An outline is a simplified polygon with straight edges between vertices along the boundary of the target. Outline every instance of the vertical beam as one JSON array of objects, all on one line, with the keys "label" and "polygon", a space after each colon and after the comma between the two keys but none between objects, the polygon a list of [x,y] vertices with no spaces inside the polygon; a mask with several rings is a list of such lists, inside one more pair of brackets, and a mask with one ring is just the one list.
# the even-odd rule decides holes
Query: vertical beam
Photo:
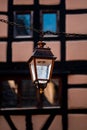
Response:
[{"label": "vertical beam", "polygon": [[64,74],[62,77],[62,107],[61,105],[62,109],[62,118],[63,130],[68,130],[68,118],[67,105],[67,75]]},{"label": "vertical beam", "polygon": [[31,115],[27,114],[29,115],[26,115],[26,130],[33,130],[32,122],[32,118]]},{"label": "vertical beam", "polygon": [[[66,58],[66,47],[65,42],[66,44],[66,38],[64,32],[65,34],[65,25],[66,27],[65,22],[66,13],[65,2],[67,0],[61,0],[60,7],[60,33],[62,33],[60,40],[61,40],[61,63],[64,69],[65,65],[66,60],[65,62]],[[68,115],[67,108],[68,110],[67,105],[67,76],[68,75],[64,74],[62,76],[62,107],[61,105],[62,109],[62,118],[63,130],[68,130]]]},{"label": "vertical beam", "polygon": [[[11,63],[12,59],[12,44],[13,32],[13,28],[9,23],[8,26],[8,39],[7,52],[7,62],[10,63]],[[12,23],[13,19],[13,0],[8,0],[8,21],[11,21]]]},{"label": "vertical beam", "polygon": [[[34,23],[33,21],[33,27],[39,31],[40,29],[40,15],[39,4],[39,0],[34,0],[34,21],[33,19]],[[37,45],[38,40],[39,42],[39,33],[34,31],[33,30],[34,44],[35,42],[34,47],[38,46]]]},{"label": "vertical beam", "polygon": [[62,34],[60,38],[61,42],[61,61],[64,62],[65,60],[65,35],[62,33],[65,32],[65,0],[61,0],[60,9],[60,33]]}]

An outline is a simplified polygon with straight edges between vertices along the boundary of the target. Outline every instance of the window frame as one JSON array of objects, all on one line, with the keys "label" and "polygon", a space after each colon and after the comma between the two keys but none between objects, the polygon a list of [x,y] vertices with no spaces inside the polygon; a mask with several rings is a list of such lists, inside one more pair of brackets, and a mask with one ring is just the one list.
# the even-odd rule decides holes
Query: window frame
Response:
[{"label": "window frame", "polygon": [[[14,107],[14,110],[16,107],[17,109],[20,104],[20,108],[21,110],[24,106],[26,110],[26,108],[30,108],[32,107],[38,109],[40,108],[36,107],[38,102],[36,94],[37,93],[37,89],[36,86],[34,86],[30,78],[28,79],[24,78],[18,79],[20,80],[14,79],[12,79],[8,78],[10,79],[5,79],[1,80],[2,87],[6,88],[6,84],[7,85],[9,92],[6,94],[8,95],[8,99],[7,97],[8,102],[5,101],[7,100],[3,100],[7,98],[5,97],[4,96],[2,100],[1,98],[1,108],[5,107],[3,108],[7,109],[9,106],[9,108]],[[62,80],[61,76],[55,76],[57,77],[53,77],[51,81],[49,82],[52,83],[53,83],[56,88],[55,89],[56,93],[54,94],[57,94],[57,97],[55,97],[56,102],[55,103],[57,104],[51,104],[51,96],[50,99],[49,97],[50,101],[48,100],[44,92],[43,101],[43,108],[46,109],[50,109],[55,108],[60,109],[61,107],[62,89]],[[33,93],[29,93],[31,92],[29,90],[28,93],[26,93],[28,88],[32,88],[31,89]],[[3,93],[7,90],[5,89],[0,89],[2,90],[1,93],[1,94],[5,94]],[[11,100],[9,100],[10,96],[12,96],[13,94],[13,98],[11,98]],[[13,100],[13,104],[11,104],[11,101],[12,100]],[[32,98],[34,102],[33,103],[31,102],[32,100]],[[51,89],[50,93],[52,91],[52,87]],[[11,95],[9,95],[7,94],[11,93]],[[25,103],[28,102],[28,104]],[[53,84],[49,84],[51,85]],[[58,86],[55,86],[56,85]],[[20,102],[17,102],[18,101]]]}]

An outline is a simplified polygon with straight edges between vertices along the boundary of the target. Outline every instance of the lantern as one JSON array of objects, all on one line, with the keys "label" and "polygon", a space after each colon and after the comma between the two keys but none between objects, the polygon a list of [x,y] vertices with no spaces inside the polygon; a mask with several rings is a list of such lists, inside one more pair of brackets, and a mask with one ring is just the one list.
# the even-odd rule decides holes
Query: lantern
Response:
[{"label": "lantern", "polygon": [[28,62],[29,66],[32,79],[32,80],[35,84],[39,83],[40,84],[45,84],[51,79],[52,75],[53,68],[54,64],[54,62],[56,58],[51,51],[51,49],[46,47],[43,47],[47,44],[41,41],[38,42],[38,47],[34,50],[33,54],[30,58]]}]

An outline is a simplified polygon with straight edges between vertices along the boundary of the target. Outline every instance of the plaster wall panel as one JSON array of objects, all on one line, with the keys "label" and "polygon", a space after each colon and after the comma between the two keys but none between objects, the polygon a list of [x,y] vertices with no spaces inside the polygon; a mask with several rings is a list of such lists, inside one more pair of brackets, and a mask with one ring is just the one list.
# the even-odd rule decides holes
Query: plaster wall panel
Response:
[{"label": "plaster wall panel", "polygon": [[1,11],[4,12],[2,11],[6,12],[8,9],[8,0],[0,0],[0,11]]},{"label": "plaster wall panel", "polygon": [[43,0],[39,0],[39,3],[42,5],[55,5],[60,3],[60,0],[49,0],[51,1]]},{"label": "plaster wall panel", "polygon": [[6,57],[7,53],[7,43],[5,42],[0,42],[0,62],[6,62],[6,59],[7,55]]},{"label": "plaster wall panel", "polygon": [[68,78],[68,84],[87,84],[87,75],[80,75],[76,74],[74,75],[69,75]]},{"label": "plaster wall panel", "polygon": [[25,116],[21,116],[17,115],[18,116],[11,116],[11,118],[13,122],[18,130],[25,130],[26,128],[26,123]]},{"label": "plaster wall panel", "polygon": [[48,42],[47,40],[46,45],[47,47],[51,48],[52,51],[55,57],[56,55],[57,59],[55,60],[60,61],[61,60],[61,56],[60,47],[60,42],[54,42],[56,41]]},{"label": "plaster wall panel", "polygon": [[[46,121],[48,119],[49,115],[34,115],[33,117],[32,115],[33,125],[34,130],[41,130],[42,127]],[[60,116],[56,116],[53,121],[48,130],[62,130],[62,117]],[[38,120],[37,121],[37,119],[38,119]]]},{"label": "plaster wall panel", "polygon": [[25,41],[27,42],[13,42],[12,45],[12,61],[15,62],[24,62],[29,61],[27,60],[31,57],[33,50],[33,42],[29,42]]},{"label": "plaster wall panel", "polygon": [[[47,119],[48,119],[49,115],[32,115],[32,118],[33,130],[40,130],[43,126]],[[18,130],[25,130],[26,128],[26,123],[25,116],[10,116],[15,126]],[[58,130],[62,130],[62,117],[60,116],[56,116],[53,121],[48,130],[54,130],[52,129]],[[4,129],[8,130],[12,130],[11,129],[6,121],[3,116],[0,116],[0,130],[6,130]]]},{"label": "plaster wall panel", "polygon": [[[6,23],[0,22],[0,37],[7,37],[7,33],[8,31],[7,28],[8,30],[8,25]],[[0,15],[0,19],[2,19],[7,20],[7,16],[3,15]]]},{"label": "plaster wall panel", "polygon": [[78,0],[80,1],[74,0],[66,0],[66,9],[86,9],[87,7],[87,0]]},{"label": "plaster wall panel", "polygon": [[87,60],[87,41],[69,41],[67,42],[66,43],[66,59],[67,61],[74,60]]},{"label": "plaster wall panel", "polygon": [[0,130],[11,130],[11,129],[7,122],[3,116],[0,116]]},{"label": "plaster wall panel", "polygon": [[[25,116],[10,116],[15,126],[18,130],[25,130],[26,128]],[[11,129],[7,122],[3,116],[0,116],[0,130],[11,130]]]},{"label": "plaster wall panel", "polygon": [[[87,89],[85,88],[72,88],[68,89],[68,107],[69,109],[74,108],[81,108],[79,109],[83,108],[87,108],[87,99],[86,101],[87,97]],[[76,74],[78,75],[69,75],[68,78],[68,84],[71,85],[75,85],[73,84],[77,85],[76,84],[80,85],[83,84],[87,84],[87,75],[80,75]]]},{"label": "plaster wall panel", "polygon": [[87,25],[86,27],[87,23],[87,14],[74,14],[76,15],[72,14],[74,15],[66,15],[66,33],[74,33],[83,34],[87,34]]},{"label": "plaster wall panel", "polygon": [[68,117],[68,121],[69,119],[68,124],[68,130],[87,130],[87,115],[85,114],[69,114]]},{"label": "plaster wall panel", "polygon": [[13,3],[16,5],[32,5],[34,2],[34,0],[13,0]]},{"label": "plaster wall panel", "polygon": [[78,109],[76,108],[82,109],[83,108],[87,108],[87,99],[86,101],[87,97],[87,88],[71,88],[69,89],[68,90],[68,108],[71,109]]}]

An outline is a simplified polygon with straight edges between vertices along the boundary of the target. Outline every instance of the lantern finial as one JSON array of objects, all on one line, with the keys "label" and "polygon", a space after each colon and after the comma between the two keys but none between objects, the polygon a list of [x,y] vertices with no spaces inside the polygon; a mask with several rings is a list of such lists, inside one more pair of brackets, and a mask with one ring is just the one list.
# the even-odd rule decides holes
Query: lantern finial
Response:
[{"label": "lantern finial", "polygon": [[37,43],[39,48],[43,48],[46,44],[45,42],[41,41],[40,41]]}]

